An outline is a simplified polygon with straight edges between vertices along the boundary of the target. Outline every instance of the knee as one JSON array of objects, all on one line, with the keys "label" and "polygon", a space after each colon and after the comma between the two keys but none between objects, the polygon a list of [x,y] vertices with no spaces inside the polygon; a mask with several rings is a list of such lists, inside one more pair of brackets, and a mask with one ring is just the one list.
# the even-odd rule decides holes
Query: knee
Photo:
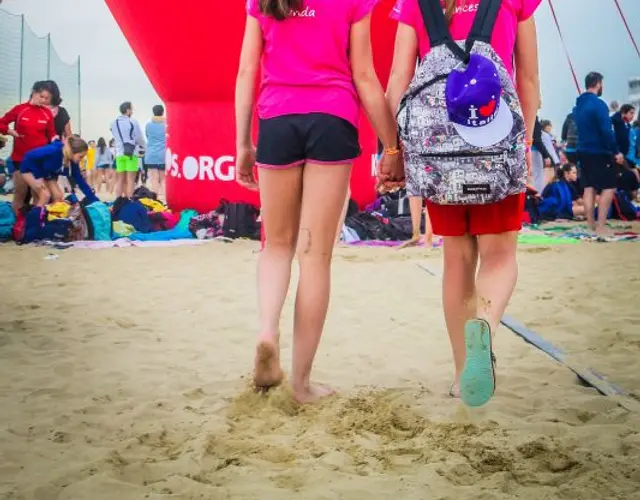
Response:
[{"label": "knee", "polygon": [[296,246],[296,238],[294,234],[268,234],[265,243],[265,249],[271,253],[274,253],[292,259],[294,255]]},{"label": "knee", "polygon": [[517,265],[516,257],[517,241],[517,236],[507,233],[507,234],[492,236],[491,241],[487,244],[480,246],[479,253],[481,264],[486,266],[497,267],[501,267],[505,265]]},{"label": "knee", "polygon": [[309,230],[304,228],[300,230],[296,252],[299,260],[311,259],[324,261],[329,263],[332,257],[333,245],[333,239],[329,244],[325,242],[325,238],[320,238]]}]

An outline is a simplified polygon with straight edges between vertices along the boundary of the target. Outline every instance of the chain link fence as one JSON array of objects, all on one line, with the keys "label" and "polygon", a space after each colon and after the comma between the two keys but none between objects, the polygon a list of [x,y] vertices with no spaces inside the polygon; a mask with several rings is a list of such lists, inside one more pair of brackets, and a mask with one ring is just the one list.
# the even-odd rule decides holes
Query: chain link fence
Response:
[{"label": "chain link fence", "polygon": [[50,35],[43,37],[36,36],[27,23],[24,15],[15,15],[0,9],[0,115],[5,113],[15,105],[28,100],[33,83],[40,80],[54,80],[59,86],[63,100],[63,105],[71,116],[73,132],[81,134],[81,80],[80,59],[71,65],[62,61],[52,44]]}]

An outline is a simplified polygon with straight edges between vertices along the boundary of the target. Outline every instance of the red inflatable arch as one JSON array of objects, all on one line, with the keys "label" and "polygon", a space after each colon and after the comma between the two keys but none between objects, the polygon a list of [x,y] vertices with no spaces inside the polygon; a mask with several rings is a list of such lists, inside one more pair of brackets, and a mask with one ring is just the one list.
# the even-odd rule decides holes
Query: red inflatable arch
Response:
[{"label": "red inflatable arch", "polygon": [[[167,106],[168,122],[167,175],[167,202],[176,210],[192,208],[202,212],[215,208],[221,199],[259,204],[258,195],[240,187],[234,182],[235,168],[234,88],[245,21],[245,1],[225,2],[222,12],[219,3],[209,0],[193,0],[182,5],[170,0],[105,0],[155,89]],[[396,0],[383,0],[374,12],[372,29],[375,64],[382,83],[386,86],[392,57],[396,25],[387,17]],[[367,120],[363,116],[360,128],[363,155],[355,166],[352,178],[352,196],[361,206],[375,198],[373,169],[377,140]]]}]

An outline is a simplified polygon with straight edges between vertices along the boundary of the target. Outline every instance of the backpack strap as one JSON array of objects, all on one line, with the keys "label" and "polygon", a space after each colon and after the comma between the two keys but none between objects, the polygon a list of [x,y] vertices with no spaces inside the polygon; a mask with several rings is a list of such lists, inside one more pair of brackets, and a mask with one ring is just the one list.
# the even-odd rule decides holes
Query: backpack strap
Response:
[{"label": "backpack strap", "polygon": [[468,54],[455,42],[451,36],[447,22],[441,5],[440,0],[419,0],[419,5],[430,42],[432,48],[445,44],[457,58],[463,61],[468,61]]},{"label": "backpack strap", "polygon": [[470,54],[474,44],[477,41],[483,42],[489,44],[491,40],[492,35],[499,12],[502,5],[502,0],[481,0],[469,35],[466,41],[466,53]]}]

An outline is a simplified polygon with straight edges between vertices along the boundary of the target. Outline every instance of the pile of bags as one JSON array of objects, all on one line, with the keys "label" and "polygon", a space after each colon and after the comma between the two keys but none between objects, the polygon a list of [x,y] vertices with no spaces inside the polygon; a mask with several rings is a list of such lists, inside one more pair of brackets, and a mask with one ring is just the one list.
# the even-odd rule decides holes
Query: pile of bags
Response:
[{"label": "pile of bags", "polygon": [[0,241],[13,240],[20,244],[42,241],[67,242],[92,240],[97,241],[108,241],[124,238],[140,241],[164,241],[195,238],[202,239],[226,238],[233,239],[241,238],[260,239],[259,209],[249,204],[222,202],[217,209],[205,214],[199,214],[193,210],[185,210],[180,213],[171,212],[155,193],[142,186],[136,190],[132,199],[119,198],[112,204],[97,202],[89,204],[81,203],[72,195],[63,202],[51,204],[45,207],[32,207],[16,218],[9,202],[0,203]]},{"label": "pile of bags", "polygon": [[[356,203],[350,203],[342,234],[343,242],[352,243],[360,241],[404,241],[412,238],[412,225],[410,211],[409,196],[405,189],[398,189],[392,192],[380,196],[362,212],[358,212]],[[422,230],[424,233],[424,217],[422,223]]]}]

